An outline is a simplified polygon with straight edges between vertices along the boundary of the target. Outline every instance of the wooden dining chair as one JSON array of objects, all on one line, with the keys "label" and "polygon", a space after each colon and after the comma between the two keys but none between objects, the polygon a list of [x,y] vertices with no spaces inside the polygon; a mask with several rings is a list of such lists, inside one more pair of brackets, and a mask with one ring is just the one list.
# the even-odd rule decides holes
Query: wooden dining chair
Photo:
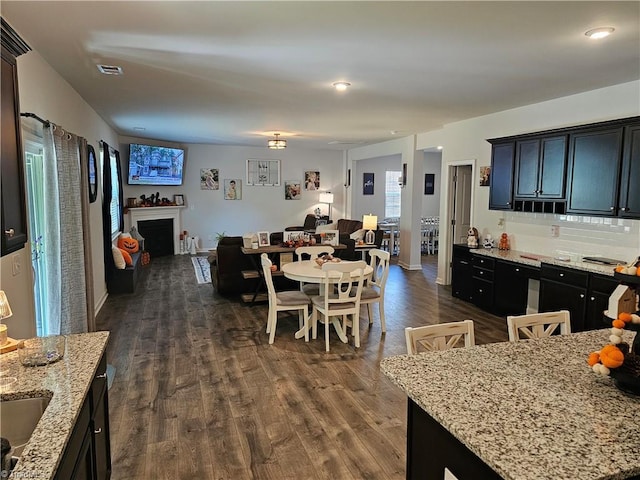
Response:
[{"label": "wooden dining chair", "polygon": [[305,341],[309,340],[308,332],[309,330],[309,313],[308,308],[311,302],[309,297],[302,292],[296,290],[276,292],[273,281],[271,269],[272,263],[265,252],[261,256],[261,261],[265,283],[267,287],[268,293],[269,308],[266,329],[266,331],[269,335],[269,344],[273,344],[274,340],[277,323],[278,312],[285,311],[293,311],[297,310],[299,313],[299,330],[296,334],[296,339],[304,335]]},{"label": "wooden dining chair", "polygon": [[464,346],[469,347],[475,345],[474,328],[473,320],[465,320],[458,322],[453,322],[416,327],[409,327],[405,328],[405,335],[407,350],[408,354],[416,354],[422,351],[436,351],[447,350],[459,346],[460,341],[464,339]]},{"label": "wooden dining chair", "polygon": [[[351,316],[352,330],[356,349],[360,347],[359,324],[359,314],[361,303],[361,297],[365,276],[366,262],[362,261],[352,262],[327,262],[321,267],[324,273],[323,284],[324,288],[323,295],[314,296],[311,300],[313,306],[311,321],[313,339],[317,338],[317,324],[319,320],[325,324],[325,350],[329,352],[329,324],[332,323],[331,318],[334,318],[333,324],[342,341],[347,344],[347,338],[344,330],[347,320],[347,316]],[[341,317],[344,325],[340,324],[336,317]],[[320,313],[323,319],[319,319]]]},{"label": "wooden dining chair", "polygon": [[533,339],[549,337],[559,328],[562,335],[571,333],[570,312],[566,310],[559,311],[531,314],[516,316],[507,316],[507,324],[509,337],[509,341],[516,342],[522,339]]},{"label": "wooden dining chair", "polygon": [[[313,245],[311,246],[303,246],[295,248],[295,253],[298,261],[303,260],[303,256],[308,256],[310,260],[314,260],[323,254],[332,254],[336,251],[331,245]],[[300,282],[300,290],[310,297],[319,295],[320,289],[318,284],[315,284]]]},{"label": "wooden dining chair", "polygon": [[381,328],[381,332],[386,332],[385,318],[384,313],[384,297],[385,287],[389,271],[390,252],[379,249],[373,249],[369,251],[370,259],[370,265],[373,270],[371,278],[363,289],[361,297],[361,303],[367,305],[367,312],[370,326],[373,322],[372,307],[372,303],[378,303]]}]

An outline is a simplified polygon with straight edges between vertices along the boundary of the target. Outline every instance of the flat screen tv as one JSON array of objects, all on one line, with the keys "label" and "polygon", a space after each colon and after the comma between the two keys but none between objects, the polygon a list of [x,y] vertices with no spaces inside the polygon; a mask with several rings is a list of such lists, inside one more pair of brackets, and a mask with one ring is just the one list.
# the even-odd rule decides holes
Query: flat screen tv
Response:
[{"label": "flat screen tv", "polygon": [[185,153],[184,149],[160,146],[140,144],[135,144],[131,143],[129,153],[128,185],[182,185]]}]

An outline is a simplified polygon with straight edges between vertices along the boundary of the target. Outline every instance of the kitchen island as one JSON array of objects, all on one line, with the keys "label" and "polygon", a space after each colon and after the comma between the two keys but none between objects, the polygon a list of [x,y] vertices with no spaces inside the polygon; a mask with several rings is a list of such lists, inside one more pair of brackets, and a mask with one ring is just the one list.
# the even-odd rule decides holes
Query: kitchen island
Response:
[{"label": "kitchen island", "polygon": [[[407,478],[443,479],[445,466],[460,480],[496,479],[517,480],[575,480],[640,478],[640,397],[625,394],[614,386],[612,379],[595,374],[586,363],[587,355],[608,343],[609,328],[539,340],[498,343],[416,355],[401,355],[382,359],[381,370],[409,396],[407,440]],[[634,334],[625,332],[625,341],[630,342]]]},{"label": "kitchen island", "polygon": [[[50,401],[31,436],[10,478],[35,478],[39,479],[72,478],[73,474],[68,474],[67,466],[75,474],[79,468],[91,478],[102,478],[110,468],[106,366],[105,351],[109,335],[107,331],[66,336],[66,352],[62,360],[46,366],[25,367],[20,364],[17,352],[3,354],[0,359],[4,379],[15,378],[15,382],[0,388],[0,401],[7,401],[25,398],[48,397]],[[80,442],[77,453],[75,449],[76,440]]]}]

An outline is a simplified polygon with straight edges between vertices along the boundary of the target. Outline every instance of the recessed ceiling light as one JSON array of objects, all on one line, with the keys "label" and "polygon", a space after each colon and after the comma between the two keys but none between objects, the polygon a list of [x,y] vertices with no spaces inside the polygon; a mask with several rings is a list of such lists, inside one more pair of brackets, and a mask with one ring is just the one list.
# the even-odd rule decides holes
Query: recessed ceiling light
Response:
[{"label": "recessed ceiling light", "polygon": [[97,67],[100,72],[106,75],[123,75],[123,71],[122,67],[118,66],[103,65],[99,64],[98,63]]},{"label": "recessed ceiling light", "polygon": [[592,29],[585,32],[585,35],[592,39],[599,39],[604,38],[608,36],[616,30],[612,27],[600,27],[598,28]]},{"label": "recessed ceiling light", "polygon": [[338,91],[345,91],[351,84],[348,82],[343,81],[339,81],[332,84],[334,88]]}]

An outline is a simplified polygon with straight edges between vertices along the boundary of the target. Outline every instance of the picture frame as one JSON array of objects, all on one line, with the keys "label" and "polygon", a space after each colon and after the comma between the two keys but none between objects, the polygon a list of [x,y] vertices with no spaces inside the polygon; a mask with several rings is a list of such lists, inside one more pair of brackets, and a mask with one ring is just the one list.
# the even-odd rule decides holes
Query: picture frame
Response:
[{"label": "picture frame", "polygon": [[304,191],[314,191],[319,189],[320,185],[320,171],[306,171],[304,176],[305,180]]},{"label": "picture frame", "polygon": [[363,173],[363,195],[373,195],[374,193],[374,182],[375,174],[373,173]]},{"label": "picture frame", "polygon": [[242,200],[242,181],[239,179],[224,179],[224,200]]},{"label": "picture frame", "polygon": [[328,245],[335,246],[339,245],[339,230],[326,230],[322,232],[321,231],[322,243],[322,244],[326,244]]},{"label": "picture frame", "polygon": [[489,166],[481,166],[480,169],[480,177],[479,186],[490,186],[490,179],[491,167]]},{"label": "picture frame", "polygon": [[302,195],[302,191],[301,182],[297,180],[290,180],[285,182],[285,186],[284,190],[285,194],[285,200],[300,200]]},{"label": "picture frame", "polygon": [[435,182],[435,174],[431,174],[427,173],[425,174],[424,193],[426,195],[432,195],[434,194]]},{"label": "picture frame", "polygon": [[175,196],[174,194],[174,203],[178,206],[184,206],[184,195],[180,194],[176,194]]},{"label": "picture frame", "polygon": [[258,241],[258,245],[259,247],[263,247],[270,246],[270,236],[268,231],[259,231],[258,233],[257,231]]},{"label": "picture frame", "polygon": [[200,190],[219,190],[219,173],[218,169],[214,168],[200,168]]},{"label": "picture frame", "polygon": [[284,231],[283,234],[283,242],[285,243],[290,241],[295,242],[299,240],[300,238],[304,236],[305,232],[297,230],[298,231]]},{"label": "picture frame", "polygon": [[280,186],[281,184],[280,160],[252,159],[247,159],[246,166],[246,184],[249,186]]},{"label": "picture frame", "polygon": [[88,183],[89,203],[94,203],[97,198],[98,181],[97,168],[97,163],[95,150],[93,146],[89,144],[87,147],[88,175]]}]

